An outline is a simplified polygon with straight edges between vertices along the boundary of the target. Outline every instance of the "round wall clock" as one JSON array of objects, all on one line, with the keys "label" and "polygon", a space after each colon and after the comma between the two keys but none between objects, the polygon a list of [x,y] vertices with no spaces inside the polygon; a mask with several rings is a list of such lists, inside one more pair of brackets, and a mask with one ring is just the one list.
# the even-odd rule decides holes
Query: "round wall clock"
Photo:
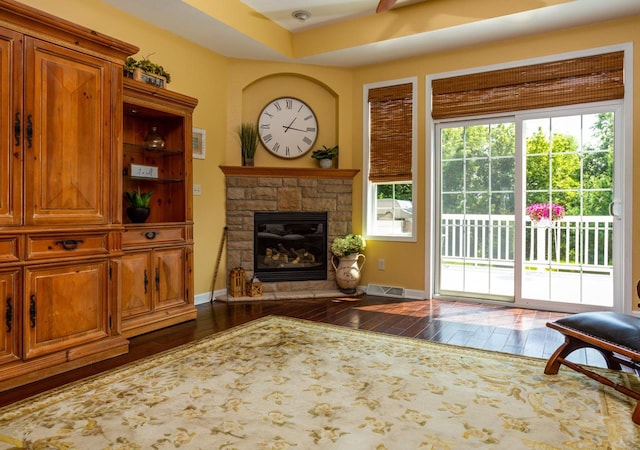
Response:
[{"label": "round wall clock", "polygon": [[316,141],[318,130],[317,118],[311,108],[304,102],[298,99],[290,97],[282,97],[269,102],[262,110],[259,116],[258,123],[260,140],[265,148],[271,153],[279,157],[293,159],[301,156],[307,153]]}]

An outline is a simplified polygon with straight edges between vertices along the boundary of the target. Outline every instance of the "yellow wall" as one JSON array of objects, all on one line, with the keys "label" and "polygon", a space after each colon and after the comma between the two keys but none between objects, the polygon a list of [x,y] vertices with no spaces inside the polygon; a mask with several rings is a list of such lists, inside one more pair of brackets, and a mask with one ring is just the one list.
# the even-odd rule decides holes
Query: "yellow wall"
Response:
[{"label": "yellow wall", "polygon": [[[321,131],[316,146],[340,144],[340,168],[360,168],[362,163],[362,86],[367,83],[418,76],[418,89],[418,217],[425,217],[426,160],[425,155],[426,133],[430,124],[425,116],[425,76],[432,74],[629,42],[639,43],[640,16],[557,32],[547,33],[355,69],[349,69],[253,61],[226,58],[125,14],[96,0],[21,0],[27,4],[139,46],[141,55],[153,54],[152,60],[164,66],[172,75],[171,89],[200,99],[194,118],[194,126],[207,129],[207,159],[194,161],[194,182],[202,185],[203,195],[194,199],[195,239],[196,243],[195,294],[208,292],[224,223],[224,177],[217,166],[225,164],[238,165],[241,157],[235,129],[241,122],[255,120],[258,112],[269,100],[282,95],[292,95],[307,101],[319,117]],[[366,253],[368,261],[363,273],[362,284],[372,283],[398,286],[421,291],[425,289],[425,222],[418,220],[418,243],[368,242]],[[255,165],[309,167],[315,163],[306,157],[291,161],[279,160],[259,147]],[[358,174],[354,183],[354,232],[362,231],[362,175]],[[640,258],[634,244],[633,280],[640,278]],[[640,86],[640,64],[637,57],[634,66],[634,84]],[[634,211],[640,200],[640,182],[634,182]],[[224,262],[215,288],[224,288]],[[378,271],[376,262],[382,256],[386,261],[386,271]],[[640,93],[633,98],[633,110],[640,111]],[[640,114],[635,114],[633,129],[640,129]],[[640,221],[633,224],[632,235],[639,235]],[[640,169],[640,161],[634,161],[634,173]],[[625,286],[625,293],[633,294],[632,286]],[[640,150],[635,143],[634,153]]]},{"label": "yellow wall", "polygon": [[[419,83],[418,98],[419,102],[418,113],[418,168],[419,172],[417,217],[424,218],[425,191],[428,181],[425,174],[425,144],[431,125],[425,113],[425,78],[429,75],[520,60],[631,42],[637,46],[640,42],[638,31],[640,16],[610,22],[483,45],[473,46],[457,50],[418,57],[396,62],[357,68],[354,72],[354,110],[358,112],[358,105],[362,104],[362,88],[364,84],[413,76],[417,76]],[[418,244],[370,241],[367,246],[366,255],[369,263],[364,272],[363,283],[373,283],[400,286],[411,289],[424,290],[425,270],[425,221],[419,219]],[[633,286],[625,286],[625,293],[635,298],[635,284],[640,276],[640,261],[636,242],[633,253]],[[354,167],[362,164],[362,143],[358,138],[358,132],[354,131]],[[636,57],[634,63],[634,85],[640,86],[640,63]],[[634,212],[638,207],[640,182],[634,182]],[[363,126],[361,114],[355,113],[353,125],[354,130],[360,130]],[[377,271],[377,259],[385,257],[386,271]],[[640,94],[635,93],[633,107],[635,111],[640,111]],[[633,130],[640,130],[640,114],[635,114]],[[640,221],[634,221],[632,235],[637,237],[640,227]],[[634,162],[634,173],[640,169],[640,162],[637,158]],[[640,152],[640,145],[635,141],[633,154]],[[354,224],[355,229],[361,226]]]}]

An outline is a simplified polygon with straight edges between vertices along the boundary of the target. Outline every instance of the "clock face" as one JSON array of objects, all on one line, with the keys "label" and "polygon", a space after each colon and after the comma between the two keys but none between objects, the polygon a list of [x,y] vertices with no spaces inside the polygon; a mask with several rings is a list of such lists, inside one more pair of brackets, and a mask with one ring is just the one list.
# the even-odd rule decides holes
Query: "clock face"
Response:
[{"label": "clock face", "polygon": [[299,99],[288,97],[282,97],[269,102],[261,111],[258,122],[260,140],[267,150],[278,157],[294,159],[307,153],[316,141],[318,130],[318,126],[316,116],[308,105]]}]

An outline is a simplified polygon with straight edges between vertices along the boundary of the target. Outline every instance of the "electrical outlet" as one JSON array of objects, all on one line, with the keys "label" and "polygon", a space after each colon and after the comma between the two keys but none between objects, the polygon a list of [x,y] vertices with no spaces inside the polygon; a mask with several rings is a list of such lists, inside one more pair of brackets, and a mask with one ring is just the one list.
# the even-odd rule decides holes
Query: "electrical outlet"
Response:
[{"label": "electrical outlet", "polygon": [[193,195],[194,195],[198,196],[202,194],[201,185],[199,184],[193,184]]},{"label": "electrical outlet", "polygon": [[379,258],[378,261],[378,270],[383,271],[385,270],[385,262],[384,258]]}]

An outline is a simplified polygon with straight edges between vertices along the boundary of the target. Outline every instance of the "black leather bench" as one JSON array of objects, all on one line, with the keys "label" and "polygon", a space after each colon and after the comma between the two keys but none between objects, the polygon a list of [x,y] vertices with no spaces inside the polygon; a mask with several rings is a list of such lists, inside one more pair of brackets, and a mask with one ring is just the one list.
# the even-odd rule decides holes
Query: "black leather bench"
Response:
[{"label": "black leather bench", "polygon": [[[566,357],[574,351],[583,348],[592,348],[600,352],[603,356],[609,369],[622,370],[622,366],[632,369],[636,374],[640,374],[640,319],[629,315],[612,312],[588,312],[571,315],[546,324],[547,326],[560,332],[565,336],[565,342],[554,353],[547,362],[544,373],[550,375],[557,374],[562,364],[635,399],[640,401],[640,393],[619,384],[579,364],[567,360]],[[632,415],[633,422],[640,425],[640,403],[638,403]]]}]

